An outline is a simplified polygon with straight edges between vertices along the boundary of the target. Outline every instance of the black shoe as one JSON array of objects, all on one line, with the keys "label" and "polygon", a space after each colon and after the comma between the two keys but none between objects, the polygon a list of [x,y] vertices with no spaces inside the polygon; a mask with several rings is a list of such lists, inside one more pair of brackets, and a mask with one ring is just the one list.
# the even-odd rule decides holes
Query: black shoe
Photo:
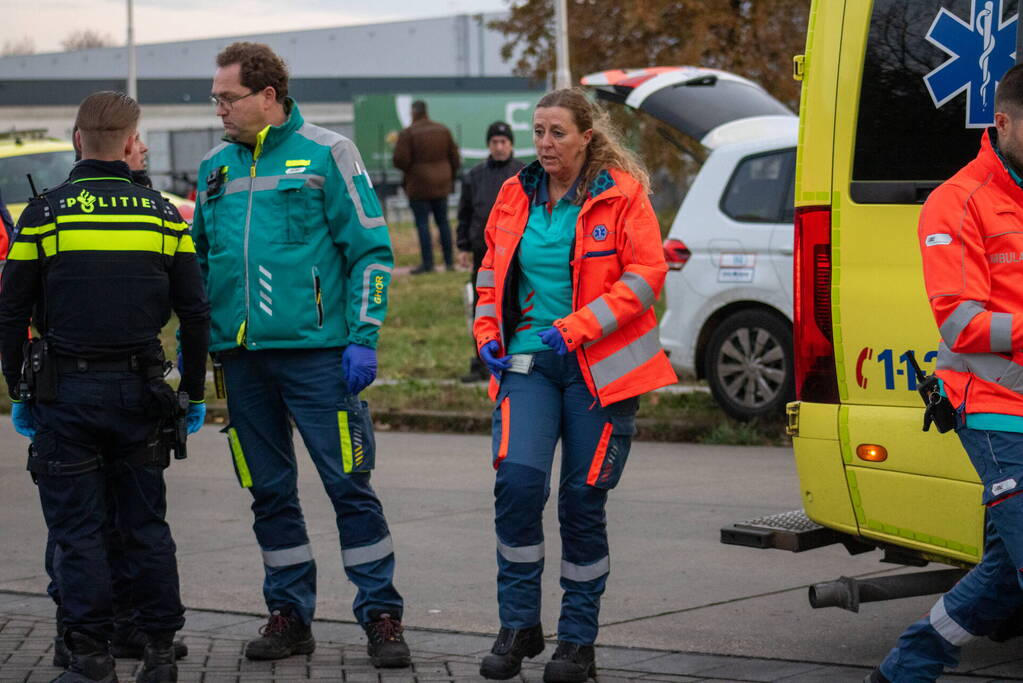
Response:
[{"label": "black shoe", "polygon": [[[127,629],[116,632],[110,643],[110,653],[117,659],[142,659],[144,655],[144,650],[148,642],[147,634],[133,626]],[[175,640],[173,644],[175,661],[183,659],[188,655],[188,647],[182,640]]]},{"label": "black shoe", "polygon": [[175,661],[175,647],[173,641],[173,633],[162,636],[147,638],[147,643],[144,647],[143,666],[136,678],[136,683],[176,683],[178,670]]},{"label": "black shoe", "polygon": [[392,617],[389,613],[380,613],[371,615],[372,621],[363,626],[368,639],[367,651],[374,667],[381,668],[403,668],[411,665],[411,657],[409,648],[403,637],[403,627],[400,619]]},{"label": "black shoe", "polygon": [[252,660],[276,660],[296,654],[311,654],[315,649],[315,641],[309,625],[303,623],[294,610],[274,610],[270,615],[267,623],[259,629],[261,637],[251,641],[246,645],[245,656]]},{"label": "black shoe", "polygon": [[65,644],[69,652],[69,663],[66,671],[50,683],[118,683],[114,660],[110,655],[105,642],[101,642],[83,634],[69,631],[64,634]]},{"label": "black shoe", "polygon": [[69,666],[71,659],[71,653],[62,635],[57,635],[54,639],[54,647],[52,665],[58,668],[65,669]]},{"label": "black shoe", "polygon": [[545,683],[584,683],[590,678],[596,678],[595,654],[593,645],[582,645],[574,643],[559,641],[555,652],[551,659],[545,666],[543,679]]},{"label": "black shoe", "polygon": [[487,679],[505,680],[513,677],[520,672],[522,659],[534,657],[542,652],[545,646],[541,625],[537,625],[526,629],[518,630],[502,627],[489,654],[484,657],[480,666],[480,675]]},{"label": "black shoe", "polygon": [[881,673],[879,668],[876,668],[864,677],[863,683],[892,683]]},{"label": "black shoe", "polygon": [[431,273],[434,271],[433,267],[428,267],[421,265],[409,271],[411,275],[418,275],[426,273]]}]

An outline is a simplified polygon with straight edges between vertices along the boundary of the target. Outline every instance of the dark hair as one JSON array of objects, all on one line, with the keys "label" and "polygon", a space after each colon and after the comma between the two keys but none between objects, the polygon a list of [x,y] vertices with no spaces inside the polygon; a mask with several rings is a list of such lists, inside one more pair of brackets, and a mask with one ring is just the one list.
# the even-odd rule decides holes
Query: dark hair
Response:
[{"label": "dark hair", "polygon": [[80,132],[83,144],[91,153],[116,154],[129,136],[135,133],[140,115],[139,105],[134,99],[121,92],[109,91],[101,91],[89,95],[80,103],[73,128]]},{"label": "dark hair", "polygon": [[995,95],[995,111],[1010,113],[1014,117],[1023,114],[1023,64],[1017,64],[1009,69],[1003,76],[998,84]]},{"label": "dark hair", "polygon": [[[649,175],[642,161],[621,142],[620,135],[614,127],[607,112],[602,108],[590,102],[583,90],[576,88],[568,88],[553,91],[544,95],[536,105],[536,109],[552,107],[562,107],[571,113],[575,124],[580,132],[592,129],[593,133],[587,148],[587,153],[582,172],[581,188],[588,188],[603,169],[616,168],[626,172],[648,192],[650,186]],[[577,192],[576,203],[580,204],[585,200],[586,192]]]},{"label": "dark hair", "polygon": [[289,75],[287,65],[267,44],[248,42],[235,42],[225,48],[216,57],[217,66],[222,68],[234,64],[240,64],[240,80],[243,85],[256,93],[268,87],[274,88],[277,102],[283,102],[287,96]]},{"label": "dark hair", "polygon": [[414,119],[421,118],[427,116],[427,106],[424,100],[415,100],[411,106],[411,112]]}]

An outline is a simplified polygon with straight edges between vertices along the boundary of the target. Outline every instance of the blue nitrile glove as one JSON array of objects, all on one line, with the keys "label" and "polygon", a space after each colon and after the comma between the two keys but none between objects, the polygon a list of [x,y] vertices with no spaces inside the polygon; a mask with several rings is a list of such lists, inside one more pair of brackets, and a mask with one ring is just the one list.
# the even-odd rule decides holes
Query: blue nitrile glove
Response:
[{"label": "blue nitrile glove", "polygon": [[204,401],[202,402],[190,402],[189,406],[186,413],[186,420],[187,434],[192,434],[198,431],[204,424],[206,413],[206,405]]},{"label": "blue nitrile glove", "polygon": [[21,435],[30,439],[34,438],[36,431],[35,423],[28,404],[21,402],[12,403],[12,421],[16,431]]},{"label": "blue nitrile glove", "polygon": [[497,357],[496,355],[499,351],[500,345],[498,341],[492,340],[480,348],[480,357],[491,373],[496,379],[500,379],[503,371],[512,365],[510,356]]},{"label": "blue nitrile glove", "polygon": [[375,379],[377,372],[377,358],[375,349],[356,344],[349,344],[344,350],[342,360],[342,368],[350,394],[356,395],[371,384]]},{"label": "blue nitrile glove", "polygon": [[568,349],[565,340],[559,331],[555,327],[551,327],[543,331],[537,333],[542,342],[560,355],[567,355]]}]

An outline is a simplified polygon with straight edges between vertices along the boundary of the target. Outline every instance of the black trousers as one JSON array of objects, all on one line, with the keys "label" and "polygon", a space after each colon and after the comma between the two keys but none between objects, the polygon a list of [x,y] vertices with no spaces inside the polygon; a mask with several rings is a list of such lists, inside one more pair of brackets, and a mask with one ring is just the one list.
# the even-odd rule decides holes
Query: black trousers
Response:
[{"label": "black trousers", "polygon": [[152,442],[158,419],[152,415],[149,393],[143,378],[132,372],[61,373],[56,402],[32,405],[37,432],[33,444],[36,456],[43,461],[71,465],[102,458],[103,467],[79,475],[36,474],[43,512],[57,556],[56,575],[65,627],[107,641],[112,635],[115,609],[110,558],[105,536],[110,526],[111,508],[117,509],[113,523],[122,541],[125,567],[138,628],[148,633],[179,631],[184,622],[175,554],[176,548],[166,521],[166,492],[162,467],[132,462]]}]

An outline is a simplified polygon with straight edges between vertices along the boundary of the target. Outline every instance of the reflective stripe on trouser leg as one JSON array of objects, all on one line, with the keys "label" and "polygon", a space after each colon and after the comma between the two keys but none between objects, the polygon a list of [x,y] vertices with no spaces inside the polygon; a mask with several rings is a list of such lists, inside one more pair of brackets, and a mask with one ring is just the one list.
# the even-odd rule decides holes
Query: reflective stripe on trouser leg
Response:
[{"label": "reflective stripe on trouser leg", "polygon": [[[308,546],[309,541],[297,492],[297,468],[287,407],[281,399],[280,387],[272,373],[278,365],[284,365],[285,354],[254,351],[243,351],[222,356],[225,383],[238,452],[242,452],[251,483],[249,490],[253,497],[254,531],[261,550],[272,552]],[[313,620],[316,600],[316,567],[311,558],[297,564],[280,564],[271,556],[273,564],[264,563],[264,597],[269,610],[292,607],[306,624]]]}]

